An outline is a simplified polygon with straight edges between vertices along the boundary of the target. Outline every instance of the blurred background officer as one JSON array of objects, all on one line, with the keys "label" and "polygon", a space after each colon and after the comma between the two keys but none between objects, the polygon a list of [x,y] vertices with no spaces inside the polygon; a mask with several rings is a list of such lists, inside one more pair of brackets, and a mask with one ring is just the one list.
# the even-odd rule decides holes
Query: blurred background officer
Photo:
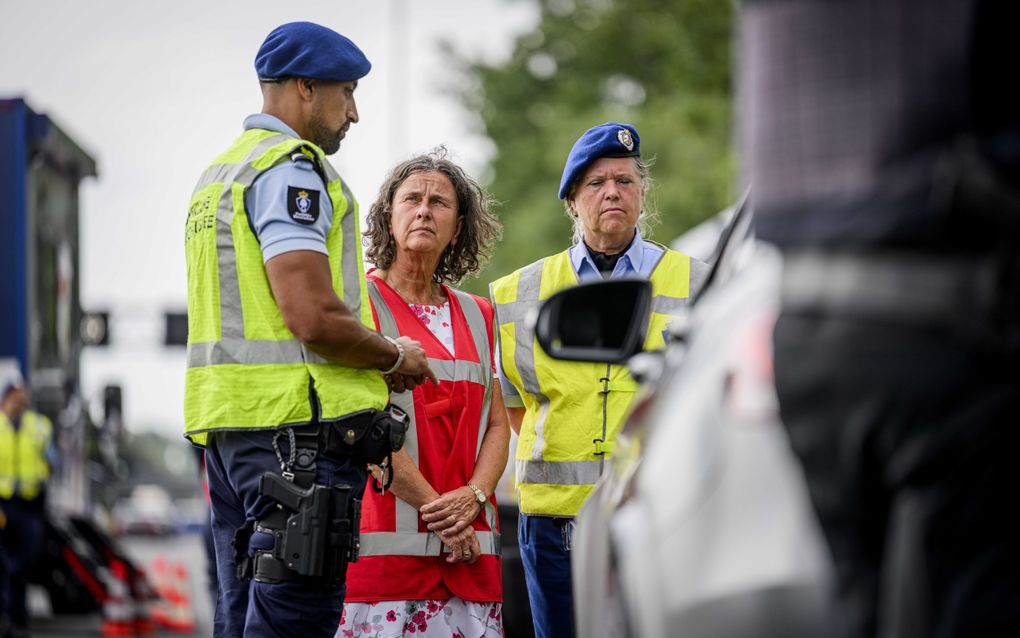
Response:
[{"label": "blurred background officer", "polygon": [[[341,618],[346,564],[354,538],[331,527],[336,516],[356,531],[357,502],[331,507],[330,530],[319,547],[299,545],[310,540],[294,537],[304,555],[334,555],[339,559],[296,569],[280,559],[276,530],[286,537],[274,500],[261,493],[258,482],[267,472],[303,489],[328,485],[330,494],[360,494],[365,484],[366,463],[354,461],[333,432],[366,432],[366,422],[387,404],[387,387],[380,370],[400,376],[408,388],[432,375],[420,345],[408,338],[386,339],[374,331],[361,260],[357,203],[325,156],[336,152],[350,125],[359,121],[354,95],[358,80],[367,74],[371,64],[353,42],[328,28],[300,21],[275,28],[259,48],[255,63],[264,99],[263,112],[245,119],[243,134],[205,170],[191,198],[186,229],[189,299],[189,341],[185,399],[186,434],[195,444],[205,445],[220,592],[214,623],[215,636],[333,636]],[[327,524],[318,516],[309,525]]]},{"label": "blurred background officer", "polygon": [[0,619],[0,628],[8,632],[1,635],[15,637],[28,635],[28,618],[26,602],[27,573],[41,550],[45,510],[44,502],[46,482],[50,475],[48,453],[52,438],[52,425],[47,418],[28,409],[28,397],[20,373],[10,369],[0,380],[0,491],[0,507],[6,522],[0,532],[0,559],[3,563],[0,573],[0,602],[9,627],[4,627],[4,621]]},{"label": "blurred background officer", "polygon": [[624,367],[552,361],[537,347],[533,330],[526,325],[525,317],[553,292],[589,279],[641,276],[653,284],[654,304],[645,344],[647,349],[662,349],[669,322],[685,311],[688,299],[707,273],[705,264],[642,238],[639,228],[647,220],[646,197],[650,187],[649,165],[640,158],[640,137],[633,126],[609,122],[591,128],[578,139],[567,158],[558,194],[575,226],[573,246],[563,252],[546,257],[492,283],[491,288],[499,328],[500,378],[511,424],[519,436],[515,471],[520,503],[519,543],[538,637],[573,635],[573,611],[570,572],[570,553],[573,519],[597,482],[638,386]]},{"label": "blurred background officer", "polygon": [[1020,532],[1015,515],[1020,403],[1020,269],[1020,100],[1013,84],[1020,47],[1017,3],[976,0],[783,0],[743,4],[739,87],[746,179],[753,184],[759,236],[780,245],[785,254],[782,312],[775,330],[775,373],[783,420],[805,469],[811,495],[836,563],[835,636],[1020,636]]}]

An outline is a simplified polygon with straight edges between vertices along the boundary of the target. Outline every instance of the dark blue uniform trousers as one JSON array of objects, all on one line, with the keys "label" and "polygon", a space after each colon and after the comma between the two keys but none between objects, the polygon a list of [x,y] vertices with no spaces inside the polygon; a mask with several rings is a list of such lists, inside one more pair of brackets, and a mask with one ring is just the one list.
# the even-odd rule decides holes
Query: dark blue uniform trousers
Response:
[{"label": "dark blue uniform trousers", "polygon": [[[280,468],[272,443],[274,431],[270,431],[213,433],[209,436],[206,453],[219,591],[214,621],[214,636],[218,638],[334,637],[340,622],[345,590],[344,586],[320,588],[298,583],[271,584],[237,579],[232,540],[236,531],[248,521],[262,519],[274,503],[258,493],[259,480],[266,471],[280,472]],[[325,485],[350,484],[354,494],[362,493],[366,480],[366,468],[349,461],[338,461],[318,456],[316,484]],[[289,452],[287,436],[281,436],[278,442],[286,460]]]},{"label": "dark blue uniform trousers", "polygon": [[570,638],[574,634],[571,568],[571,545],[574,519],[527,515],[521,512],[518,528],[519,549],[524,567],[536,638]]},{"label": "dark blue uniform trousers", "polygon": [[44,529],[44,509],[41,501],[26,501],[16,498],[11,500],[0,501],[0,505],[7,519],[6,526],[0,534],[2,541],[0,545],[0,559],[4,563],[0,568],[0,604],[12,627],[17,628],[27,628],[28,618],[26,600],[27,572],[32,566],[42,548],[42,541]]}]

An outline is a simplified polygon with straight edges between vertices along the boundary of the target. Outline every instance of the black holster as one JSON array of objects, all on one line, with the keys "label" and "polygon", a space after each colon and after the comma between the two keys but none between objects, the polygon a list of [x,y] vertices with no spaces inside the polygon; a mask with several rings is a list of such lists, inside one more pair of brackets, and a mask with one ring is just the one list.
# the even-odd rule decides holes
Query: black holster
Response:
[{"label": "black holster", "polygon": [[337,586],[343,583],[348,563],[357,560],[360,502],[353,496],[350,485],[300,487],[273,472],[266,472],[260,482],[260,494],[270,498],[278,505],[266,517],[255,522],[254,530],[273,536],[274,544],[272,550],[256,550],[253,562],[254,579],[260,582],[303,582],[318,586]]}]

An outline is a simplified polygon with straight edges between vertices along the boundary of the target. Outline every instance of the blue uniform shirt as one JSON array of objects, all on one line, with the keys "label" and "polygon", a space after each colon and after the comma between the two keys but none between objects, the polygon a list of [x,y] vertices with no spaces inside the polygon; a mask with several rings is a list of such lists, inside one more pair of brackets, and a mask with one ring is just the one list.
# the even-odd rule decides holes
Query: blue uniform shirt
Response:
[{"label": "blue uniform shirt", "polygon": [[[656,244],[643,240],[636,230],[636,235],[628,250],[619,258],[609,278],[618,278],[632,276],[640,276],[647,279],[664,252],[664,248]],[[573,267],[581,282],[604,279],[593,261],[584,243],[580,242],[570,248],[569,254]],[[524,407],[523,401],[514,385],[504,376],[501,361],[498,361],[497,371],[506,407]],[[501,354],[497,351],[497,357]]]},{"label": "blue uniform shirt", "polygon": [[[245,203],[249,216],[262,250],[264,262],[280,254],[301,250],[308,250],[328,254],[325,239],[331,228],[333,209],[325,185],[310,161],[285,162],[265,172],[256,180],[247,193]],[[320,213],[317,220],[309,224],[301,223],[293,219],[288,209],[288,191],[292,188],[319,191]],[[280,132],[299,139],[297,133],[279,119],[271,115],[261,113],[247,117],[244,122],[245,130],[257,128]]]}]

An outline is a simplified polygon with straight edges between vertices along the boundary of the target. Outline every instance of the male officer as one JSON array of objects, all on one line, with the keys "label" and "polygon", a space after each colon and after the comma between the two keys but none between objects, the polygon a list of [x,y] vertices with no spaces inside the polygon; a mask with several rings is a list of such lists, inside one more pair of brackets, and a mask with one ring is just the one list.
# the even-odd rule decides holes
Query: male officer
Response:
[{"label": "male officer", "polygon": [[47,455],[52,436],[52,425],[46,417],[27,409],[28,399],[20,373],[14,370],[7,370],[0,381],[0,509],[6,520],[0,532],[0,604],[0,634],[3,638],[27,636],[26,575],[40,551],[44,519],[44,490],[50,471]]},{"label": "male officer", "polygon": [[[407,338],[388,340],[374,331],[362,267],[357,203],[325,156],[336,152],[350,125],[359,121],[354,95],[358,80],[367,74],[371,64],[353,42],[328,28],[305,22],[283,24],[268,35],[254,60],[264,99],[262,112],[245,119],[243,134],[204,171],[191,199],[185,232],[189,293],[189,340],[185,403],[186,436],[206,450],[220,593],[214,625],[215,636],[333,636],[340,621],[347,559],[355,557],[360,494],[367,475],[360,448],[387,403],[387,388],[381,372],[398,375],[409,388],[434,377],[420,344]],[[282,493],[294,497],[286,508],[277,507]]]},{"label": "male officer", "polygon": [[570,553],[573,520],[596,483],[638,386],[623,367],[553,361],[536,349],[534,332],[524,318],[553,292],[585,280],[639,275],[652,281],[654,303],[645,345],[649,349],[663,348],[667,324],[686,309],[687,300],[707,274],[707,265],[642,238],[639,228],[644,221],[649,167],[640,157],[640,138],[634,126],[609,121],[588,130],[576,142],[567,158],[558,194],[575,226],[573,247],[540,260],[494,282],[491,287],[499,327],[500,377],[511,425],[519,435],[516,459],[516,475],[520,498],[519,540],[537,636],[567,637],[573,634]]}]

